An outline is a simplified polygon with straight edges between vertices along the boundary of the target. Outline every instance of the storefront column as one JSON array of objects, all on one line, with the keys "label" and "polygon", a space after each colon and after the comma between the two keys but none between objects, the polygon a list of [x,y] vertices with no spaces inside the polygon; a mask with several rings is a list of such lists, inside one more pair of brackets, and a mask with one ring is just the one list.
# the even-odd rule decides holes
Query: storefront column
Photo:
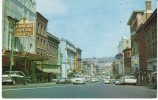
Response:
[{"label": "storefront column", "polygon": [[26,75],[27,71],[27,68],[26,63],[27,65],[26,58],[25,56],[24,61],[24,71]]},{"label": "storefront column", "polygon": [[42,61],[42,82],[44,82],[44,75],[43,70],[44,67],[43,63],[43,59]]},{"label": "storefront column", "polygon": [[35,83],[37,81],[36,78],[35,73],[36,75],[35,71],[35,68],[36,66],[34,62],[32,60],[31,63],[31,78],[33,83]]}]

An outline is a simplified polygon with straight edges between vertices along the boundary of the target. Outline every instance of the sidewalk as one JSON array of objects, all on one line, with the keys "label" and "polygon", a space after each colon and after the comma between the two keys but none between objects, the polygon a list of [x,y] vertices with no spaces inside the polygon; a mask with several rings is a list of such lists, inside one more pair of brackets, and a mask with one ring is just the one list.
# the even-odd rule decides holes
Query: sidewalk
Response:
[{"label": "sidewalk", "polygon": [[146,86],[147,87],[153,89],[154,89],[153,85],[150,81]]}]

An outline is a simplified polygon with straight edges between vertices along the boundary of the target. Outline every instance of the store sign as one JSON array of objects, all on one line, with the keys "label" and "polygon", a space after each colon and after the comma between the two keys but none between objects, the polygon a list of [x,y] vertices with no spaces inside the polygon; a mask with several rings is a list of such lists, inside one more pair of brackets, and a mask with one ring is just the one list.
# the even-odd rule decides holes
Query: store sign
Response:
[{"label": "store sign", "polygon": [[15,37],[19,37],[32,36],[34,35],[34,23],[29,22],[26,20],[24,21],[22,21],[16,24],[15,34],[14,35]]}]

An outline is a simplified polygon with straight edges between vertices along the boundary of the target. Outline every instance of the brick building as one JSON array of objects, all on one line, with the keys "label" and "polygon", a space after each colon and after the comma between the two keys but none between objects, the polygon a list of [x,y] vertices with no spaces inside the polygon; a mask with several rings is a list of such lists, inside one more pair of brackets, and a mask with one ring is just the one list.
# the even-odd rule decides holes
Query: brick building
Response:
[{"label": "brick building", "polygon": [[[144,72],[145,68],[145,62],[146,58],[144,57],[145,55],[145,49],[142,48],[145,48],[144,42],[143,44],[144,39],[143,39],[144,37],[142,33],[143,33],[142,26],[142,24],[146,22],[146,21],[150,16],[152,13],[151,6],[151,2],[152,1],[148,0],[145,2],[146,6],[146,11],[142,10],[134,10],[127,24],[130,25],[131,37],[131,48],[132,52],[131,50],[132,55],[131,58],[131,62],[132,72],[139,81],[138,82],[139,85],[140,83],[143,78],[141,75],[145,75],[146,73]],[[141,71],[142,70],[144,71]]]},{"label": "brick building", "polygon": [[48,32],[47,31],[47,26],[48,20],[42,15],[38,12],[36,12],[36,54],[41,56],[46,59],[42,59],[41,61],[36,61],[36,70],[35,70],[37,82],[41,82],[42,81],[46,82],[50,82],[52,78],[56,78],[60,73],[60,67],[57,65],[58,61],[58,46],[60,42],[58,41],[60,40]]},{"label": "brick building", "polygon": [[124,74],[127,75],[131,75],[131,48],[127,48],[123,51],[124,53]]},{"label": "brick building", "polygon": [[146,54],[147,60],[146,58],[147,62],[146,62],[147,64],[147,76],[149,79],[150,81],[151,77],[151,73],[155,71],[157,71],[157,8],[153,13],[148,19],[144,25],[145,37],[146,50]]}]

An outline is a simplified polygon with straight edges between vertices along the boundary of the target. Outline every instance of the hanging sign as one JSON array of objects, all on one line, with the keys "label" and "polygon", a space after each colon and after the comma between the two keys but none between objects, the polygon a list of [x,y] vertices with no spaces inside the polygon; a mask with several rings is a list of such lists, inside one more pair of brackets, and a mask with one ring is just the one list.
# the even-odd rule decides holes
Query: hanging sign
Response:
[{"label": "hanging sign", "polygon": [[26,20],[21,20],[23,21],[18,22],[16,25],[14,36],[17,37],[21,37],[30,36],[34,36],[34,23],[30,22]]}]

